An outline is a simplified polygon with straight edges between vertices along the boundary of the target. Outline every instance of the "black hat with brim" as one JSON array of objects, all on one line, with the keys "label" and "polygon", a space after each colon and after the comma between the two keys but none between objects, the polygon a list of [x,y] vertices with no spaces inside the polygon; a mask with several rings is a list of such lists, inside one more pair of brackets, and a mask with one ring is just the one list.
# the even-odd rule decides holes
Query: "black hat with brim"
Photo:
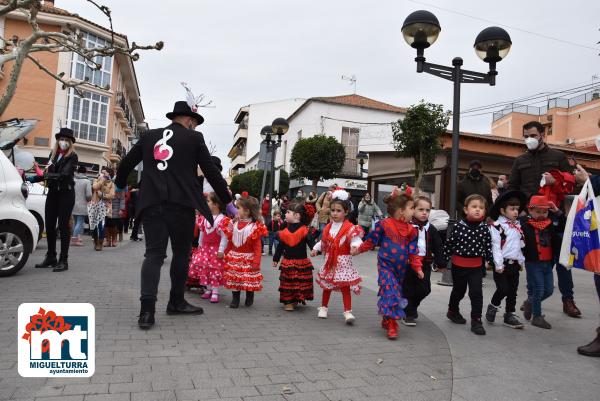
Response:
[{"label": "black hat with brim", "polygon": [[174,106],[173,111],[166,114],[166,117],[171,120],[178,116],[186,116],[191,117],[197,120],[199,126],[204,122],[204,118],[199,114],[193,111],[186,101],[177,101]]},{"label": "black hat with brim", "polygon": [[62,127],[59,132],[55,134],[55,137],[58,141],[59,138],[66,138],[70,140],[74,143],[76,142],[76,138],[75,138],[73,130],[69,128],[65,127]]},{"label": "black hat with brim", "polygon": [[519,209],[520,212],[524,210],[526,206],[527,201],[527,197],[525,193],[521,191],[515,190],[509,190],[499,195],[490,210],[490,216],[493,220],[497,220],[500,215],[500,210],[503,206],[509,199],[514,198],[518,199],[520,204]]},{"label": "black hat with brim", "polygon": [[223,169],[220,158],[219,158],[216,156],[211,156],[211,159],[214,165],[222,172]]}]

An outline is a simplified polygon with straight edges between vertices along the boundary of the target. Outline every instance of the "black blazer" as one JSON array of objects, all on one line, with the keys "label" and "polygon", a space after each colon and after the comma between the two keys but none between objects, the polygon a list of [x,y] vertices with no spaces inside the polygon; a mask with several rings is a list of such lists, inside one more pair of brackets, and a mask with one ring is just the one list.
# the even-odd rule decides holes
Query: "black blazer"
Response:
[{"label": "black blazer", "polygon": [[226,204],[232,201],[226,183],[217,167],[214,165],[201,133],[196,131],[187,129],[175,122],[164,128],[150,130],[142,135],[140,139],[120,163],[115,181],[117,188],[124,188],[129,174],[134,167],[143,161],[143,178],[141,182],[136,208],[136,218],[147,207],[160,204],[164,202],[169,202],[196,209],[212,223],[212,215],[203,196],[203,190],[198,179],[197,167],[200,166],[204,175],[215,191],[218,197]]},{"label": "black blazer", "polygon": [[74,175],[78,162],[78,155],[73,151],[69,156],[63,157],[57,161],[58,153],[53,160],[48,160],[52,163],[48,167],[43,177],[36,177],[32,182],[38,182],[44,180],[46,180],[49,192],[62,191],[74,191]]}]

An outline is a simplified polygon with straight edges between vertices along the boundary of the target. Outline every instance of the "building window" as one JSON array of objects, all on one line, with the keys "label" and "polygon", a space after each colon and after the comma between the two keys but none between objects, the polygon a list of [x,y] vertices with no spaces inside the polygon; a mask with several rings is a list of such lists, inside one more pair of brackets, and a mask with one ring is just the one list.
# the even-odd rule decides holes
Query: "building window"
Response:
[{"label": "building window", "polygon": [[345,162],[342,171],[343,174],[355,176],[358,175],[358,164],[356,156],[358,152],[359,136],[360,129],[356,128],[342,127],[342,138],[341,142],[344,147],[345,153]]},{"label": "building window", "polygon": [[75,137],[84,140],[105,144],[107,131],[109,98],[108,96],[102,95],[87,91],[83,92],[84,97],[79,97],[72,88],[70,89],[69,96],[69,102],[68,125],[74,132]]},{"label": "building window", "polygon": [[[79,54],[73,53],[73,71],[72,75],[77,79],[86,80],[91,84],[105,88],[110,87],[111,80],[112,58],[108,57],[97,56],[94,61],[102,67],[98,70],[95,69],[95,65],[91,65]],[[107,41],[92,34],[81,30],[82,39],[84,42],[84,47],[89,48],[102,47],[107,45]]]},{"label": "building window", "polygon": [[34,146],[40,146],[45,147],[49,146],[49,140],[48,138],[38,137],[34,137]]}]

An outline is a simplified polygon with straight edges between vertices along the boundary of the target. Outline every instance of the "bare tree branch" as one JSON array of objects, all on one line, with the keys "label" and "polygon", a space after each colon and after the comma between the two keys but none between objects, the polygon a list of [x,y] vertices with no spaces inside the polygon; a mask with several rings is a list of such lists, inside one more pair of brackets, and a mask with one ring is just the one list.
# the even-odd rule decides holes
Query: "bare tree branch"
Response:
[{"label": "bare tree branch", "polygon": [[94,0],[84,0],[98,9],[107,17],[110,27],[110,42],[102,46],[88,46],[82,35],[77,28],[67,24],[65,29],[61,32],[54,32],[41,30],[37,21],[38,14],[42,8],[41,0],[0,0],[0,17],[14,11],[22,13],[26,18],[32,32],[29,36],[23,39],[15,35],[11,38],[0,38],[4,43],[4,47],[0,49],[0,68],[8,62],[14,62],[6,89],[0,100],[0,115],[5,111],[15,92],[18,79],[24,62],[27,58],[46,74],[63,84],[63,89],[72,88],[82,95],[80,87],[85,86],[107,90],[109,87],[104,88],[90,83],[86,80],[76,79],[72,77],[66,77],[64,72],[56,73],[52,72],[37,59],[31,56],[32,53],[47,52],[54,53],[71,52],[81,56],[90,68],[97,70],[102,69],[102,60],[97,61],[98,57],[113,57],[117,55],[122,55],[134,61],[139,59],[139,51],[148,50],[162,50],[164,42],[158,42],[153,45],[138,45],[134,41],[130,47],[125,40],[121,40],[118,45],[115,41],[115,33],[113,29],[112,17],[110,9]]}]

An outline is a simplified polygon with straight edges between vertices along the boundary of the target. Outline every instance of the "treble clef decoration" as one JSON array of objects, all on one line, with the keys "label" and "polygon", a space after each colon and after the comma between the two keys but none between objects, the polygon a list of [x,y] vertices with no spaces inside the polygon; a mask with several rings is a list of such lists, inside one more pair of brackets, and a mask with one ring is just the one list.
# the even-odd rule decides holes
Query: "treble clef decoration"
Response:
[{"label": "treble clef decoration", "polygon": [[158,161],[157,168],[162,171],[166,170],[169,167],[167,162],[173,155],[173,149],[166,143],[173,135],[173,131],[168,129],[163,131],[163,136],[160,140],[155,143],[154,148],[154,159]]}]

